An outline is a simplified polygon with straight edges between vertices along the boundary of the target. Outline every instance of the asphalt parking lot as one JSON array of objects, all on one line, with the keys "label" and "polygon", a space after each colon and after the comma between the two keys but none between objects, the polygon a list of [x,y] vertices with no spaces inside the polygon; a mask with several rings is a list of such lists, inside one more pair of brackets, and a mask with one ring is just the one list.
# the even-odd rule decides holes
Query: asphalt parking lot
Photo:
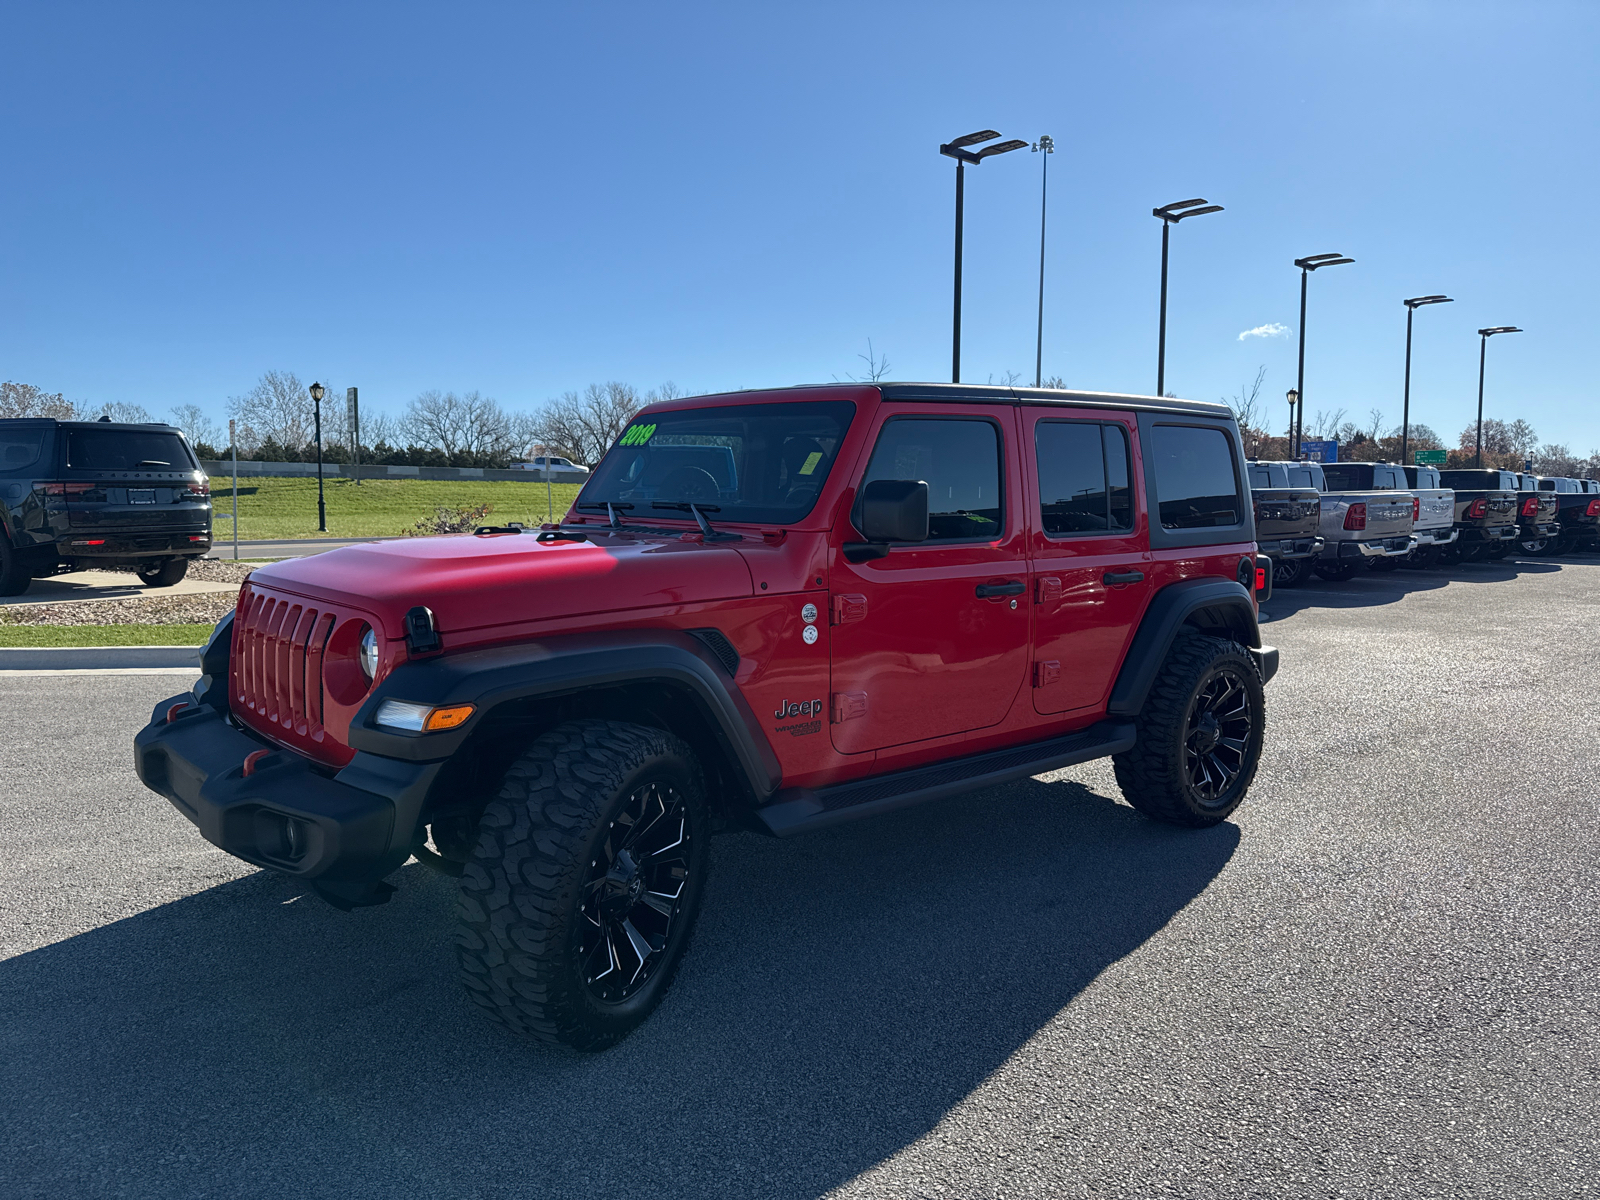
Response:
[{"label": "asphalt parking lot", "polygon": [[7,1196],[620,1196],[1576,1196],[1600,1192],[1600,863],[1600,560],[1475,565],[1282,590],[1266,607],[1284,666],[1270,687],[1268,751],[1253,792],[1232,822],[1199,834],[1151,825],[1121,802],[1107,764],[1092,765],[787,843],[736,834],[719,842],[705,914],[673,995],[639,1034],[594,1058],[516,1042],[481,1020],[452,978],[452,881],[411,864],[389,906],[342,915],[293,885],[216,852],[132,775],[130,738],[157,700],[187,686],[182,676],[0,676],[10,726],[0,810],[10,841],[0,872],[0,1194]]}]

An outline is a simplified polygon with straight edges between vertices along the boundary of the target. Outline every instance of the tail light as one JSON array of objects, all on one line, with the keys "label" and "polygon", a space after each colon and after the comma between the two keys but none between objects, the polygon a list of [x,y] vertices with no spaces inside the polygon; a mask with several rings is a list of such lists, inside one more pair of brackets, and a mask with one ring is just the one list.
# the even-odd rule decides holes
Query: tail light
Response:
[{"label": "tail light", "polygon": [[1470,519],[1480,519],[1486,516],[1487,512],[1487,499],[1480,498],[1471,502],[1466,511],[1466,516]]},{"label": "tail light", "polygon": [[1420,521],[1420,497],[1413,497],[1413,522]]},{"label": "tail light", "polygon": [[90,482],[42,482],[35,484],[35,490],[41,491],[47,495],[58,496],[80,495],[94,490],[100,485]]},{"label": "tail light", "polygon": [[1364,531],[1367,526],[1367,506],[1363,501],[1350,504],[1342,527],[1348,531]]},{"label": "tail light", "polygon": [[187,490],[190,494],[200,496],[209,496],[210,492],[209,479],[202,479],[197,481],[191,481],[187,486]]},{"label": "tail light", "polygon": [[1539,503],[1537,496],[1529,496],[1523,503],[1521,510],[1521,516],[1524,518],[1536,517]]},{"label": "tail light", "polygon": [[1589,502],[1586,511],[1586,515],[1591,517],[1600,515],[1600,499],[1596,499]]}]

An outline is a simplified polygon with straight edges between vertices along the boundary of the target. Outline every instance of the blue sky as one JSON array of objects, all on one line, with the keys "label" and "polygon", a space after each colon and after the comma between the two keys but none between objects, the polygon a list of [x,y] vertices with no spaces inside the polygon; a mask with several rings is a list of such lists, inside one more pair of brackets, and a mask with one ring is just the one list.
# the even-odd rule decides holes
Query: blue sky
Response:
[{"label": "blue sky", "polygon": [[[478,389],[515,408],[606,378],[711,390],[829,380],[859,370],[869,337],[900,379],[948,378],[953,168],[937,144],[973,128],[1053,138],[1044,369],[1079,388],[1153,391],[1160,233],[1152,205],[1201,195],[1227,208],[1174,230],[1167,388],[1203,400],[1230,396],[1264,364],[1275,424],[1294,376],[1299,256],[1338,250],[1358,260],[1313,277],[1307,355],[1307,408],[1400,411],[1405,296],[1443,291],[1458,301],[1418,313],[1412,415],[1452,440],[1473,415],[1479,326],[1516,323],[1528,332],[1491,343],[1487,415],[1522,418],[1582,454],[1600,444],[1593,378],[1597,95],[1600,4],[1461,3],[930,5],[7,5],[0,20],[8,61],[0,124],[0,373],[81,399],[205,405],[217,414],[269,367],[361,386],[365,405],[396,410],[423,388]],[[1023,150],[968,171],[964,378],[1033,374],[1040,157]],[[1242,331],[1274,323],[1288,336],[1239,338]]]}]

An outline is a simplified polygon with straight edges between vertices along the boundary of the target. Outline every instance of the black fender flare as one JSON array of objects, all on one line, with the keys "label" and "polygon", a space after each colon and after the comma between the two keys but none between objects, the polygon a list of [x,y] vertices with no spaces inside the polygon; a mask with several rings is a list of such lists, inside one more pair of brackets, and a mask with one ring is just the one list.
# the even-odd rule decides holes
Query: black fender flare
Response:
[{"label": "black fender flare", "polygon": [[1152,600],[1133,639],[1114,686],[1108,706],[1109,716],[1135,717],[1142,708],[1150,688],[1175,639],[1185,625],[1194,624],[1203,629],[1221,629],[1253,651],[1267,678],[1276,667],[1277,651],[1261,647],[1258,620],[1248,591],[1239,582],[1229,579],[1209,578],[1180,581],[1163,588]]},{"label": "black fender flare", "polygon": [[[734,767],[742,774],[758,802],[777,790],[782,770],[756,716],[725,667],[707,645],[691,633],[665,629],[634,629],[559,636],[417,659],[397,667],[372,691],[351,722],[348,741],[354,750],[387,758],[418,762],[448,760],[469,740],[477,726],[500,705],[522,699],[551,698],[617,685],[658,682],[687,693],[700,705]],[[388,698],[440,706],[472,703],[476,709],[465,724],[446,732],[416,733],[379,727],[374,720],[379,707]]]}]

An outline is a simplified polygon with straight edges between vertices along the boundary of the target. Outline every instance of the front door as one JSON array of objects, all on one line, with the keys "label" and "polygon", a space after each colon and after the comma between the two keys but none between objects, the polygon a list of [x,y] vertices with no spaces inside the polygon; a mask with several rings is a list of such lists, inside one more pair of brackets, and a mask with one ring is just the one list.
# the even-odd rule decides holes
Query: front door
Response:
[{"label": "front door", "polygon": [[1002,721],[1016,699],[1027,670],[1029,609],[1014,408],[1006,406],[941,407],[938,417],[885,404],[867,465],[856,482],[857,492],[873,479],[924,480],[929,486],[930,536],[926,542],[895,545],[886,557],[850,564],[836,547],[831,572],[832,738],[839,752],[857,753],[984,728]]},{"label": "front door", "polygon": [[1149,553],[1144,550],[1142,490],[1134,486],[1136,427],[1125,413],[1084,411],[1062,420],[1046,410],[1023,409],[1023,429],[1037,466],[1028,498],[1034,515],[1031,591],[1035,607],[1035,645],[1031,683],[1035,710],[1043,715],[1102,708],[1151,593]]}]

